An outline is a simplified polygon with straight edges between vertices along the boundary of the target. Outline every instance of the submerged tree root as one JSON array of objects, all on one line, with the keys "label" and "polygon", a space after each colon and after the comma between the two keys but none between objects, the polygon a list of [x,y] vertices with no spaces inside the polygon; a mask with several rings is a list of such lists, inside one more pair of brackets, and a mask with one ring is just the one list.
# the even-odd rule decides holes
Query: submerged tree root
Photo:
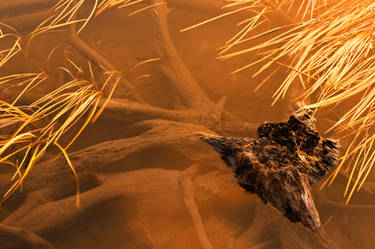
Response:
[{"label": "submerged tree root", "polygon": [[[144,102],[140,97],[135,91],[131,85],[131,83],[126,80],[115,67],[94,49],[92,48],[80,39],[76,31],[76,25],[74,24],[70,26],[71,41],[72,45],[85,57],[89,60],[95,63],[97,66],[102,68],[106,72],[116,72],[115,77],[119,78],[120,88],[119,86],[120,96],[129,99],[133,100],[137,102]],[[118,97],[119,93],[116,93]]]},{"label": "submerged tree root", "polygon": [[[212,166],[217,165],[216,155],[206,146],[201,143],[196,135],[197,132],[214,131],[225,135],[253,136],[258,126],[242,120],[225,110],[225,96],[217,104],[207,97],[180,57],[169,32],[167,17],[169,11],[164,0],[153,0],[154,6],[155,41],[158,52],[161,58],[161,66],[165,75],[169,78],[172,86],[187,108],[180,110],[172,110],[155,107],[143,101],[131,84],[122,78],[123,91],[116,96],[123,98],[112,99],[103,114],[103,118],[120,121],[124,125],[132,125],[139,133],[133,137],[104,142],[70,154],[70,158],[79,175],[88,174],[91,180],[81,186],[85,189],[81,195],[81,209],[74,209],[75,191],[66,188],[74,183],[73,176],[64,159],[50,160],[36,165],[24,183],[22,197],[26,196],[26,200],[7,217],[0,224],[16,224],[23,227],[28,227],[32,232],[46,231],[77,217],[83,212],[94,206],[126,193],[138,195],[153,191],[155,185],[168,182],[165,191],[177,191],[174,184],[180,174],[180,181],[184,195],[183,199],[193,222],[194,228],[203,249],[213,249],[203,226],[201,217],[194,199],[193,184],[193,176],[197,166],[188,169],[183,172],[156,170],[135,171],[110,175],[112,168],[117,167],[117,172],[127,171],[126,165],[116,165],[133,155],[161,145],[180,154],[190,163]],[[259,205],[256,210],[255,219],[251,227],[240,236],[233,241],[234,248],[241,249],[256,245],[260,248],[280,243],[282,248],[304,248],[325,249],[330,248],[327,236],[311,234],[294,224],[290,224],[267,206]],[[71,43],[82,55],[106,71],[118,71],[115,67],[96,51],[90,47],[77,35],[72,26]],[[272,234],[273,238],[264,238],[264,234]],[[43,220],[35,221],[44,214]]]},{"label": "submerged tree root", "polygon": [[[164,28],[161,28],[163,46],[167,52],[163,50],[159,53],[164,54],[163,59],[169,62],[164,62],[164,68],[173,67],[167,74],[180,97],[182,97],[189,108],[186,110],[168,110],[161,108],[151,106],[141,100],[141,98],[126,80],[122,78],[125,95],[120,95],[123,99],[111,100],[108,104],[103,116],[127,122],[135,117],[142,117],[142,119],[159,118],[175,121],[180,121],[204,125],[210,129],[228,134],[244,134],[248,136],[255,134],[256,125],[252,123],[246,122],[230,114],[224,110],[225,97],[221,99],[217,105],[206,97],[198,84],[188,70],[183,62],[179,57],[170,37],[167,27],[165,15],[168,13],[165,6],[159,5],[163,8],[160,10],[163,15],[157,13],[159,23]],[[108,70],[112,71],[116,71],[113,65],[85,43],[76,35],[73,28],[72,35],[72,43],[77,50],[81,52],[85,57],[94,62],[97,66],[102,66]],[[128,114],[134,114],[132,117]]]},{"label": "submerged tree root", "polygon": [[202,219],[196,204],[194,197],[194,193],[193,176],[197,171],[197,167],[198,166],[194,165],[183,171],[179,179],[179,181],[182,187],[184,197],[184,201],[192,220],[196,233],[201,244],[203,249],[213,249],[212,245],[208,238],[203,224]]},{"label": "submerged tree root", "polygon": [[[208,162],[212,160],[211,165],[216,164],[212,159],[216,156],[209,153],[209,148],[200,146],[200,140],[195,134],[200,131],[207,130],[205,127],[191,124],[187,124],[175,122],[170,122],[162,120],[155,120],[138,123],[139,128],[147,130],[138,136],[104,142],[86,148],[76,152],[70,153],[69,157],[72,163],[79,174],[87,172],[127,171],[126,167],[114,169],[114,165],[132,155],[160,146],[167,148],[180,154],[188,161],[195,163],[202,161]],[[63,188],[67,183],[67,179],[73,179],[71,171],[66,165],[65,158],[60,158],[56,160],[49,160],[41,163],[34,168],[30,173],[30,181],[25,181],[23,187],[24,193],[32,192],[47,188],[51,188],[51,197],[60,195],[54,191],[53,186],[60,186]],[[110,165],[112,169],[108,169]]]},{"label": "submerged tree root", "polygon": [[53,245],[36,234],[28,230],[22,228],[16,227],[11,226],[0,223],[0,235],[12,238],[27,243],[35,249],[56,249]]}]

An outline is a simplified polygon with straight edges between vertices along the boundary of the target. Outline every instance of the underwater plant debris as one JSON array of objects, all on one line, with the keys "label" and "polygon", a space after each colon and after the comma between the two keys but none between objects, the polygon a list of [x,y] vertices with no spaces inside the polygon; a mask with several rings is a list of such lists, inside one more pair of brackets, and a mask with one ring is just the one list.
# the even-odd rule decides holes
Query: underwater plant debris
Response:
[{"label": "underwater plant debris", "polygon": [[276,208],[292,222],[300,222],[306,227],[316,232],[321,226],[319,215],[315,207],[311,192],[311,186],[324,176],[338,163],[338,141],[322,138],[317,131],[315,125],[315,120],[312,116],[312,110],[297,108],[287,122],[273,123],[264,123],[257,128],[257,139],[225,137],[200,133],[200,138],[205,142],[211,145],[220,154],[223,161],[232,168],[234,175],[240,186],[249,192],[257,194],[264,203],[269,203]]}]

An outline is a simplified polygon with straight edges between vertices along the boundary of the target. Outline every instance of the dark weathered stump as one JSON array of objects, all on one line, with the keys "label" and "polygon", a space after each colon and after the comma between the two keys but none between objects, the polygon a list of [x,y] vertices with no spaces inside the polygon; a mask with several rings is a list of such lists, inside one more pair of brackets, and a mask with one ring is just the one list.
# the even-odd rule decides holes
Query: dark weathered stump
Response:
[{"label": "dark weathered stump", "polygon": [[321,227],[319,216],[312,199],[311,186],[337,164],[338,154],[338,145],[337,141],[322,138],[317,132],[311,110],[303,109],[295,112],[287,122],[273,123],[265,123],[259,126],[256,139],[246,138],[231,138],[205,134],[200,134],[202,140],[213,146],[227,165],[231,166],[239,185],[247,191],[257,194],[265,203],[269,203],[276,208],[292,222],[300,222],[313,231],[317,231]]}]

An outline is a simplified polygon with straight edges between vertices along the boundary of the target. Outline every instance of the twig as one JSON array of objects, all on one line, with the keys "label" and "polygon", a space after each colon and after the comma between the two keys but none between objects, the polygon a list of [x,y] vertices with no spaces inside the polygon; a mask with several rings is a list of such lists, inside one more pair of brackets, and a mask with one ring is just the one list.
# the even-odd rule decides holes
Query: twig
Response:
[{"label": "twig", "polygon": [[25,242],[33,247],[31,248],[38,249],[54,249],[55,247],[49,242],[45,240],[36,234],[32,232],[22,228],[16,227],[11,226],[0,223],[0,235],[8,237],[15,238],[24,242]]},{"label": "twig", "polygon": [[212,245],[207,236],[201,217],[194,198],[194,194],[193,175],[197,172],[197,167],[198,166],[194,165],[183,171],[179,179],[179,181],[182,187],[184,199],[185,204],[192,219],[193,224],[197,235],[203,249],[213,249]]}]

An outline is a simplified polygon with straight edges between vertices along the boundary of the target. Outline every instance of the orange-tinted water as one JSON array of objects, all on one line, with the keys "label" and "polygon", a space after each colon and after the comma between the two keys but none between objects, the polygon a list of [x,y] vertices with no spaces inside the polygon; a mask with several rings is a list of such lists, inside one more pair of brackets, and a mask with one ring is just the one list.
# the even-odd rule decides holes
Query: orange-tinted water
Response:
[{"label": "orange-tinted water", "polygon": [[[39,193],[48,188],[48,184],[31,195],[25,188],[25,194],[17,192],[4,206],[1,216],[9,225],[23,227],[39,234],[58,248],[97,249],[117,248],[140,249],[152,248],[163,249],[180,249],[203,248],[184,200],[184,194],[179,180],[182,171],[191,165],[191,158],[161,142],[160,144],[129,155],[95,172],[93,178],[89,175],[85,183],[84,176],[81,184],[87,188],[82,195],[82,207],[78,209],[74,206],[75,186],[73,176],[63,181],[66,187],[62,193],[49,193],[47,201],[39,201]],[[243,120],[256,123],[284,120],[288,115],[287,99],[271,106],[273,93],[285,76],[283,72],[276,73],[260,90],[254,92],[255,88],[269,72],[252,79],[250,70],[233,75],[232,71],[245,63],[254,59],[251,55],[223,62],[216,60],[217,48],[223,45],[234,33],[236,21],[241,19],[237,16],[223,19],[182,34],[178,30],[221,13],[208,1],[193,1],[189,4],[175,0],[170,3],[173,8],[169,16],[169,27],[173,40],[182,59],[208,97],[216,103],[224,96],[228,97],[224,108]],[[208,151],[209,164],[203,161],[202,169],[194,176],[194,196],[208,239],[214,248],[239,248],[240,244],[246,248],[330,248],[310,242],[316,238],[299,224],[291,224],[276,211],[270,210],[257,200],[256,196],[245,193],[233,180],[232,174],[216,154],[202,143],[202,148]],[[158,57],[154,44],[154,30],[151,11],[147,11],[128,17],[130,9],[110,9],[91,21],[80,37],[98,51],[130,80],[144,100],[153,106],[169,109],[174,109],[175,91],[168,83],[169,79],[163,74],[157,61],[128,72],[134,65],[147,59]],[[372,238],[374,234],[375,211],[373,195],[366,193],[358,193],[351,202],[356,206],[342,207],[345,180],[338,179],[328,190],[325,198],[315,189],[316,204],[322,221],[326,235],[339,248],[375,248]],[[67,32],[60,31],[38,36],[31,45],[28,59],[18,56],[8,65],[0,69],[2,75],[32,71],[47,65],[46,60],[52,49],[57,48],[47,66],[52,71],[65,60],[64,50],[70,49]],[[143,132],[142,128],[103,118],[90,126],[71,149],[70,153],[106,141],[134,137]],[[45,10],[47,5],[38,3],[24,10],[25,2],[18,1],[17,11],[11,9],[0,17],[21,30],[22,34],[29,32],[35,23],[43,19],[43,15],[33,14]],[[16,246],[3,237],[0,232],[0,248],[28,248],[26,244]],[[323,131],[330,124],[324,119],[331,114],[323,111],[317,126]],[[1,186],[6,186],[9,179],[9,171],[4,169],[1,178]],[[18,208],[25,208],[21,216],[10,217]],[[26,22],[17,16],[24,14],[35,15]],[[45,179],[46,183],[55,184],[54,179]],[[145,78],[138,78],[143,74],[150,74]],[[175,135],[166,131],[165,136]],[[54,170],[52,162],[48,170]],[[188,154],[191,148],[185,148]]]}]

